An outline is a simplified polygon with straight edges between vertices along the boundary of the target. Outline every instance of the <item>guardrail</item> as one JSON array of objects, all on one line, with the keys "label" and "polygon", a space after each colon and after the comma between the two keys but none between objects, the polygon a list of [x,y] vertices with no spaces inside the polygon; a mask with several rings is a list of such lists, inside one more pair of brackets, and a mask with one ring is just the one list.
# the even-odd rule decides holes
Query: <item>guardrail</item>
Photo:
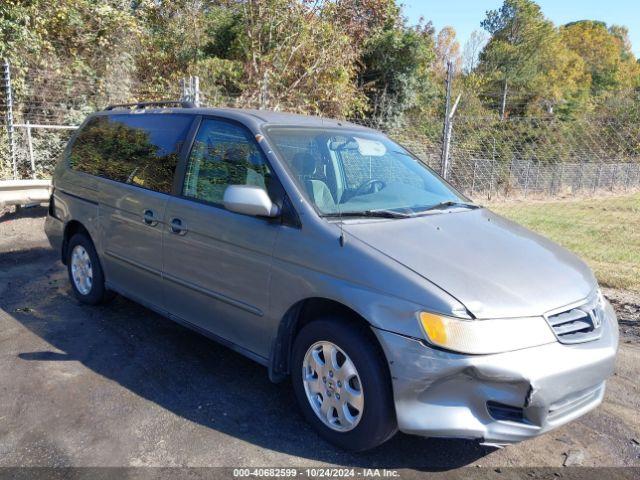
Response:
[{"label": "guardrail", "polygon": [[52,185],[51,180],[31,180],[6,180],[0,181],[0,211],[5,207],[11,205],[21,206],[45,203],[48,203],[52,189]]}]

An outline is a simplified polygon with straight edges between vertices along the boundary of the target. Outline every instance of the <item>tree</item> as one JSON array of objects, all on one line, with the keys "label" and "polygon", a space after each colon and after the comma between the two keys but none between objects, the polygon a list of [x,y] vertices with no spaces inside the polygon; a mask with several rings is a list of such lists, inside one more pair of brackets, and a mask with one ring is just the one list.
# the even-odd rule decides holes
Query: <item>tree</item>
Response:
[{"label": "tree", "polygon": [[455,71],[460,71],[462,67],[462,59],[460,55],[460,45],[456,38],[456,32],[454,28],[450,26],[446,26],[438,32],[435,41],[435,51],[434,72],[438,77],[443,78],[445,77],[447,69],[447,63],[451,60],[454,64]]},{"label": "tree", "polygon": [[529,0],[506,0],[499,10],[488,11],[485,19],[481,24],[492,36],[481,54],[481,67],[487,74],[495,74],[503,80],[507,80],[512,84],[524,85],[537,75],[543,67],[539,53],[544,47],[546,42],[554,33],[553,25],[543,15],[538,5]]},{"label": "tree", "polygon": [[166,90],[189,71],[190,66],[203,59],[206,42],[207,19],[204,1],[196,0],[140,0],[134,4],[133,9],[141,29],[143,30],[140,54],[136,56],[136,67],[140,81],[146,85],[150,91],[162,92]]},{"label": "tree", "polygon": [[462,58],[462,69],[464,73],[469,74],[477,67],[480,53],[488,41],[488,37],[486,33],[480,30],[474,30],[465,44],[463,49]]},{"label": "tree", "polygon": [[[487,17],[481,24],[492,36],[480,55],[479,70],[493,80],[488,84],[491,89],[490,96],[501,90],[500,106],[502,117],[510,110],[521,113],[545,111],[551,114],[557,105],[575,105],[588,84],[588,77],[585,75],[581,59],[565,46],[557,30],[551,22],[545,18],[539,6],[531,0],[506,0],[500,9],[487,12]],[[514,92],[509,98],[508,90]]]},{"label": "tree", "polygon": [[[356,48],[360,48],[370,37],[383,30],[389,30],[401,27],[402,21],[400,14],[400,8],[395,0],[324,0],[322,10],[324,15],[336,25],[340,25],[342,30],[348,34]],[[316,0],[305,0],[309,3],[316,3]]]},{"label": "tree", "polygon": [[632,53],[627,31],[625,27],[613,26],[609,29],[604,22],[585,20],[567,24],[560,29],[563,41],[569,49],[581,57],[584,62],[586,70],[591,80],[592,94],[597,95],[605,91],[617,90],[634,87],[640,85],[640,71]]},{"label": "tree", "polygon": [[244,59],[247,82],[259,92],[267,88],[267,106],[272,108],[300,106],[307,105],[306,111],[323,112],[337,116],[349,115],[359,108],[359,95],[354,85],[356,53],[347,35],[338,29],[323,13],[319,6],[302,4],[295,0],[263,0],[244,3],[241,7],[244,28],[241,35],[238,50]]},{"label": "tree", "polygon": [[434,59],[433,32],[431,25],[420,28],[410,28],[404,27],[384,30],[372,37],[364,44],[361,59],[363,67],[359,75],[359,84],[369,99],[369,114],[384,124],[392,124],[398,121],[407,110],[418,105],[419,89],[425,90],[429,88],[430,67]]},{"label": "tree", "polygon": [[[106,0],[102,2],[87,0],[60,0],[54,3],[42,0],[4,2],[0,3],[0,55],[11,61],[16,102],[24,112],[32,112],[51,121],[78,121],[83,115],[68,113],[67,105],[81,103],[88,109],[101,107],[112,98],[127,97],[134,74],[134,56],[137,49],[138,27],[127,2],[123,0]],[[30,99],[37,94],[38,99]]]}]

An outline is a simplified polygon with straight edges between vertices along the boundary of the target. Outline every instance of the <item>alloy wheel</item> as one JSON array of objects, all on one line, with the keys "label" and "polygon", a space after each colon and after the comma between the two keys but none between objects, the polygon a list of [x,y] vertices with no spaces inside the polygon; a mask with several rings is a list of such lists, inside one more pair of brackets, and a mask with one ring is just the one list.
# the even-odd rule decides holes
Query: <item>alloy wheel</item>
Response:
[{"label": "alloy wheel", "polygon": [[76,245],[73,249],[71,257],[71,271],[74,284],[77,290],[83,295],[88,295],[91,291],[93,279],[93,271],[91,261],[88,253],[82,245]]},{"label": "alloy wheel", "polygon": [[329,341],[321,341],[313,344],[307,351],[304,358],[302,371],[304,388],[309,402],[314,412],[323,423],[334,431],[344,432],[351,430],[357,426],[362,417],[364,406],[364,394],[361,381],[354,363],[341,348]]}]

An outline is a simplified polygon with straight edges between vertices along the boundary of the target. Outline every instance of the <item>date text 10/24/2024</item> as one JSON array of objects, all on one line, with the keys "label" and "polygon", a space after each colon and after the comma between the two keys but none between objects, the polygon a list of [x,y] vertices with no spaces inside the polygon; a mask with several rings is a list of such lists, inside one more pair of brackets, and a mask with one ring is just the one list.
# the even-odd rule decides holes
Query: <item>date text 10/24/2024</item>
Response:
[{"label": "date text 10/24/2024", "polygon": [[233,470],[233,478],[251,477],[274,478],[293,478],[297,477],[308,478],[391,478],[400,476],[398,470],[363,468],[365,469],[343,468],[304,468],[300,469],[296,468],[237,468]]}]

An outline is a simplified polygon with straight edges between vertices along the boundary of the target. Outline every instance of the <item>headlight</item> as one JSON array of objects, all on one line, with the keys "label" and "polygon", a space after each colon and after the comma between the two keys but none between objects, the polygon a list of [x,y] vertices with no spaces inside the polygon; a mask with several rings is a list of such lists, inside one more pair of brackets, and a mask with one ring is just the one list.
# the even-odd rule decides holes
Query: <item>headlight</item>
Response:
[{"label": "headlight", "polygon": [[419,319],[429,342],[437,346],[460,353],[475,354],[490,354],[516,350],[556,342],[556,338],[545,319],[540,317],[480,320],[464,320],[426,312],[419,312]]}]

